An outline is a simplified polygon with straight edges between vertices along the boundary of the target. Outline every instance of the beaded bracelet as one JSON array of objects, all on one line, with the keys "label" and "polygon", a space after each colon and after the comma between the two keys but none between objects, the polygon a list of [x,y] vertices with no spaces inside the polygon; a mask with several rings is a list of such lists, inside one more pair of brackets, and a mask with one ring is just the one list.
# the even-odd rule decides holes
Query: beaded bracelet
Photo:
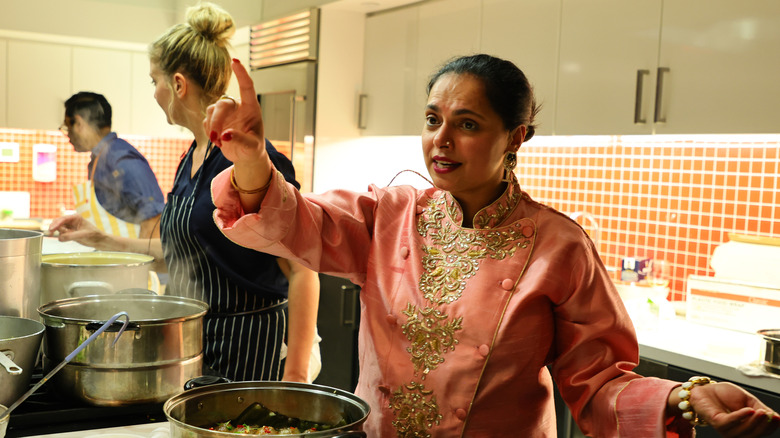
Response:
[{"label": "beaded bracelet", "polygon": [[246,190],[239,187],[236,181],[234,172],[234,168],[232,168],[230,174],[230,182],[234,189],[240,193],[245,194],[255,194],[260,193],[268,189],[273,181],[273,173],[270,177],[268,183],[261,187],[256,189],[250,190]]},{"label": "beaded bracelet", "polygon": [[682,417],[691,422],[692,425],[697,426],[705,426],[708,424],[699,418],[692,405],[690,402],[691,390],[694,386],[698,385],[702,386],[711,383],[717,383],[708,377],[698,376],[694,377],[691,377],[687,382],[683,383],[679,392],[678,395],[681,400],[681,402],[677,405],[682,412]]}]

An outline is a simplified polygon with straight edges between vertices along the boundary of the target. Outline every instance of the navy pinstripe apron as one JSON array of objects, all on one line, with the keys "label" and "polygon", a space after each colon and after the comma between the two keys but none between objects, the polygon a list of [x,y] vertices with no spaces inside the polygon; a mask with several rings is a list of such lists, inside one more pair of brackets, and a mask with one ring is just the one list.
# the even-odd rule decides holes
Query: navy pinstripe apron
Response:
[{"label": "navy pinstripe apron", "polygon": [[[215,160],[216,155],[225,160],[218,151],[212,151],[209,143],[203,164],[194,177],[194,181],[190,180],[193,147],[188,152],[177,171],[173,190],[168,195],[161,221],[161,236],[169,277],[165,294],[190,297],[208,302],[210,309],[204,320],[204,374],[220,375],[235,381],[250,380],[281,380],[282,368],[279,355],[287,325],[287,299],[274,294],[262,295],[248,291],[230,276],[213,259],[214,255],[204,247],[205,239],[197,233],[217,233],[224,239],[212,219],[214,209],[210,191],[210,178],[204,177],[206,166],[218,164]],[[194,209],[198,196],[208,196],[211,207],[207,212],[205,208]],[[188,183],[192,186],[190,190],[177,190]],[[208,229],[208,220],[214,229]]]}]

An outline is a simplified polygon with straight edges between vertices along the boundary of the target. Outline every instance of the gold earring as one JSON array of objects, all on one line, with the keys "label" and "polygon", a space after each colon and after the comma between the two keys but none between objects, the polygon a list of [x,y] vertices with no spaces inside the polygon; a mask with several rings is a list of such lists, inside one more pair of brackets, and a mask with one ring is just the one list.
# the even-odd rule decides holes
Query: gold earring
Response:
[{"label": "gold earring", "polygon": [[510,151],[505,154],[503,162],[504,172],[502,179],[502,182],[511,182],[515,167],[517,166],[517,157],[515,152]]}]

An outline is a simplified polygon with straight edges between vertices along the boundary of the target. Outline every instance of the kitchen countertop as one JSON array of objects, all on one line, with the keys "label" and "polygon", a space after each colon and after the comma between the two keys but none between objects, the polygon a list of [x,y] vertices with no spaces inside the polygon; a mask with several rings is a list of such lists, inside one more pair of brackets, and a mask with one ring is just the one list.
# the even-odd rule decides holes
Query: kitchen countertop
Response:
[{"label": "kitchen countertop", "polygon": [[[755,376],[751,374],[766,374],[756,365],[760,358],[762,340],[759,335],[720,328],[690,322],[680,317],[670,319],[660,320],[656,326],[637,328],[637,336],[642,357],[675,366],[688,369],[706,376],[711,376],[760,389],[780,395],[780,377],[761,375]],[[743,367],[751,376],[741,371]]]},{"label": "kitchen countertop", "polygon": [[170,426],[168,422],[156,422],[150,423],[110,428],[76,431],[64,433],[47,434],[27,437],[30,438],[170,438]]},{"label": "kitchen countertop", "polygon": [[[637,327],[640,355],[644,358],[691,370],[702,375],[712,376],[780,395],[780,377],[754,376],[742,372],[737,368],[756,363],[760,357],[761,339],[758,335],[699,324],[690,322],[681,317],[659,320],[657,324]],[[170,426],[168,421],[128,426],[35,436],[31,438],[170,438]]]}]

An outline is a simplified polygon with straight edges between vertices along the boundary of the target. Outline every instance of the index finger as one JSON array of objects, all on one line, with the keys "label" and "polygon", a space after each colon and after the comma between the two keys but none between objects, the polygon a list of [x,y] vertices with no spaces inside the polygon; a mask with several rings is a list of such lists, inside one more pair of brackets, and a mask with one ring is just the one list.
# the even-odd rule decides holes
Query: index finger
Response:
[{"label": "index finger", "polygon": [[71,221],[72,221],[71,216],[62,216],[57,218],[53,219],[49,225],[48,229],[50,232],[57,231],[61,228],[65,226]]},{"label": "index finger", "polygon": [[247,71],[241,62],[237,59],[233,58],[231,65],[239,86],[241,102],[245,104],[257,100],[253,82]]}]

